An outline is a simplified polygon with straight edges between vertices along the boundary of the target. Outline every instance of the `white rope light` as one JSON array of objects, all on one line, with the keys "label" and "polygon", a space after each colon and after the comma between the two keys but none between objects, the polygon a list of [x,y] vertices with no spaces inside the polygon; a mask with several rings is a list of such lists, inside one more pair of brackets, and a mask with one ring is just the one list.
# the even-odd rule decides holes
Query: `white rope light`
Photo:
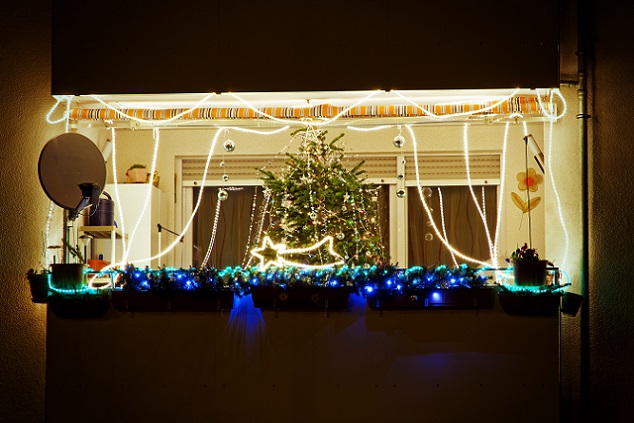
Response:
[{"label": "white rope light", "polygon": [[446,120],[446,119],[464,116],[468,116],[481,113],[486,111],[491,110],[506,101],[514,97],[520,90],[519,88],[514,90],[511,94],[501,98],[489,106],[475,110],[467,112],[462,112],[443,115],[438,115],[423,107],[409,98],[402,94],[398,91],[390,91],[398,96],[416,107],[430,117],[434,119],[441,120]]},{"label": "white rope light", "polygon": [[[152,194],[152,183],[147,184],[147,189],[144,203],[133,230],[130,236],[128,247],[123,253],[122,262],[127,263],[130,251],[130,247],[139,227],[143,217],[147,210]],[[158,128],[153,128],[153,137],[155,141],[151,170],[149,174],[151,178],[155,173],[160,141],[160,136]]]},{"label": "white rope light", "polygon": [[[553,133],[553,128],[554,124],[551,120],[549,127],[549,143],[548,166],[548,171],[549,177],[557,205],[558,214],[565,241],[564,254],[561,263],[562,269],[566,265],[569,248],[569,234],[566,226],[560,197],[553,175],[552,157]],[[568,274],[564,272],[569,282],[571,282]]]},{"label": "white rope light", "polygon": [[172,122],[176,120],[198,108],[205,102],[217,94],[213,93],[210,93],[190,108],[168,119],[154,120],[149,120],[137,118],[133,116],[124,113],[119,110],[101,99],[95,95],[89,95],[87,96],[94,99],[103,105],[116,113],[121,117],[135,121],[141,123],[159,126]]},{"label": "white rope light", "polygon": [[[442,191],[440,187],[437,187],[439,198],[441,221],[442,228],[445,239],[448,239],[445,222],[445,218],[443,200]],[[450,253],[454,264],[457,268],[458,264],[454,253],[450,250]]]},{"label": "white rope light", "polygon": [[[115,193],[115,201],[119,214],[120,225],[122,234],[122,243],[123,251],[127,251],[127,240],[125,228],[125,222],[119,194],[118,183],[116,159],[116,132],[114,127],[111,128],[112,146],[112,153],[113,173]],[[111,260],[113,263],[117,260],[114,256]]]},{"label": "white rope light", "polygon": [[432,224],[432,228],[442,243],[451,251],[464,260],[478,264],[484,267],[489,267],[490,264],[468,256],[460,252],[453,247],[441,233],[431,216],[431,212],[422,192],[422,186],[420,180],[420,175],[417,150],[417,143],[415,135],[410,125],[405,125],[411,136],[414,153],[415,172],[418,192],[425,211]]},{"label": "white rope light", "polygon": [[493,258],[494,251],[494,247],[487,221],[486,216],[483,212],[476,197],[473,189],[471,177],[470,172],[469,149],[468,140],[468,129],[469,125],[465,123],[463,131],[463,137],[464,155],[467,180],[469,190],[477,210],[480,216],[484,226],[488,244],[490,256]]},{"label": "white rope light", "polygon": [[510,124],[508,121],[505,125],[502,150],[501,167],[501,180],[498,197],[499,198],[498,202],[496,222],[494,237],[494,242],[492,260],[493,267],[498,267],[499,243],[500,230],[502,217],[502,211],[504,203],[503,199],[504,197],[504,191],[506,178],[505,177],[506,172],[507,150],[508,133]]},{"label": "white rope light", "polygon": [[294,120],[277,118],[258,109],[250,103],[233,93],[229,93],[229,95],[242,102],[247,107],[259,115],[280,123],[293,125],[314,126],[324,126],[333,123],[350,110],[365,102],[378,93],[382,91],[376,90],[345,109],[333,117],[322,121],[308,120],[300,120],[298,121]]},{"label": "white rope light", "polygon": [[222,202],[220,199],[218,199],[216,205],[213,228],[212,229],[212,234],[206,255],[200,267],[206,267],[212,252],[215,242],[219,218],[220,210]]},{"label": "white rope light", "polygon": [[[539,104],[543,114],[548,118],[552,120],[557,120],[565,115],[567,111],[567,104],[564,97],[559,89],[554,89],[549,91],[549,100],[548,107],[545,107],[542,101],[539,93],[539,89],[536,89],[537,97]],[[563,103],[563,109],[561,114],[558,115],[550,113],[553,109],[553,94],[557,95]]]}]

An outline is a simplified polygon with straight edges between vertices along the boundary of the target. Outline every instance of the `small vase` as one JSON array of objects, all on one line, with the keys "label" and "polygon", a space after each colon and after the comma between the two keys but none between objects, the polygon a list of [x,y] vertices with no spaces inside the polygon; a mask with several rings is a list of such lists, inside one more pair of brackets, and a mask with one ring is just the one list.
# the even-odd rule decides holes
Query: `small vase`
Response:
[{"label": "small vase", "polygon": [[542,286],[546,284],[547,267],[548,261],[546,260],[539,260],[535,261],[520,261],[513,263],[514,277],[516,286]]}]

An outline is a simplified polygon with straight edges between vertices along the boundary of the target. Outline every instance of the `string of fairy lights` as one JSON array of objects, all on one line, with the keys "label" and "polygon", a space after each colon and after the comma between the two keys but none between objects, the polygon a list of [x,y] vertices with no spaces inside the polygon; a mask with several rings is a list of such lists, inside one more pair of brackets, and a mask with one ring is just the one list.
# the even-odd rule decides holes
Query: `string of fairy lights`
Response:
[{"label": "string of fairy lights", "polygon": [[[464,254],[448,241],[441,191],[438,187],[438,194],[441,199],[440,216],[440,228],[436,223],[421,179],[419,157],[419,143],[412,124],[394,124],[370,126],[346,125],[347,129],[360,132],[391,131],[397,128],[398,134],[395,138],[402,145],[406,140],[401,131],[404,127],[409,137],[414,159],[415,183],[424,212],[435,235],[451,254],[453,262],[457,265],[457,258],[488,268],[499,268],[498,262],[501,228],[503,217],[506,167],[510,121],[506,121],[504,128],[501,155],[501,179],[495,228],[492,232],[487,223],[484,190],[481,195],[481,205],[474,191],[470,173],[469,123],[464,123],[463,134],[463,152],[469,191],[485,229],[490,256],[490,263]],[[179,235],[169,245],[152,257],[137,259],[147,261],[159,259],[173,250],[190,228],[199,209],[211,161],[215,155],[221,135],[233,130],[260,136],[270,137],[286,131],[291,127],[318,128],[332,125],[353,108],[366,103],[381,91],[372,91],[331,118],[327,119],[280,119],[264,112],[237,94],[228,94],[257,114],[262,119],[284,125],[272,130],[265,130],[236,126],[219,126],[214,129],[201,179],[199,183],[200,189],[197,200]],[[123,252],[121,261],[112,263],[102,270],[123,266],[128,262],[131,245],[143,216],[146,212],[151,198],[151,184],[149,184],[142,210],[128,237],[118,192],[117,167],[117,144],[116,129],[111,126],[112,156],[115,201],[119,212],[119,226],[122,233]],[[140,119],[125,113],[97,96],[88,96],[113,111],[121,118],[151,126],[154,143],[150,176],[155,173],[160,144],[160,127],[166,126],[210,101],[216,94],[212,93],[205,96],[191,107],[168,119],[158,120]],[[545,94],[537,90],[537,97],[541,113],[549,123],[547,144],[551,151],[553,144],[553,124],[566,113],[567,107],[564,97],[558,89],[551,89]],[[509,94],[493,99],[488,106],[472,110],[438,115],[422,106],[404,93],[397,91],[390,91],[398,98],[418,108],[433,120],[444,121],[466,117],[493,109],[516,95],[519,90],[514,90]],[[70,96],[55,96],[56,102],[46,116],[46,120],[51,124],[65,123],[66,132],[70,131],[70,110],[74,98]],[[569,237],[564,218],[561,199],[552,170],[552,154],[548,154],[548,176],[554,195],[560,224],[564,234],[565,246],[560,268],[566,267],[569,247]],[[245,251],[250,251],[250,245],[261,245],[265,213],[260,213],[260,219],[255,221],[257,189],[252,203],[248,245]],[[52,119],[54,111],[65,103],[65,111],[60,119]],[[227,143],[232,140],[224,139],[224,150],[231,153],[236,145],[229,147]],[[563,105],[561,112],[556,114],[555,102],[557,98]],[[243,264],[248,265],[258,253],[255,248],[255,254],[244,259]],[[218,200],[214,218],[216,222],[222,202]],[[215,239],[213,235],[205,260],[206,264]],[[509,119],[521,119],[523,115],[515,113],[508,116]],[[259,211],[265,210],[268,206],[266,195]],[[51,223],[47,221],[46,236],[48,240]],[[325,238],[305,248],[323,244]],[[526,121],[522,121],[526,136],[527,132]],[[255,225],[254,239],[250,235]],[[289,149],[291,140],[283,149]],[[278,250],[283,251],[283,247],[278,246]]]}]

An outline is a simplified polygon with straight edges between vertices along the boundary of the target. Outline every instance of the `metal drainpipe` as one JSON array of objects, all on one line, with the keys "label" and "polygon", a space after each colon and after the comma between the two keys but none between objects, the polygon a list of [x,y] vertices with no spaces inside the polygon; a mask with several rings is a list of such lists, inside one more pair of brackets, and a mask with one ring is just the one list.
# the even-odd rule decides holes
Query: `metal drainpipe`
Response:
[{"label": "metal drainpipe", "polygon": [[582,227],[582,247],[581,294],[584,300],[581,307],[580,322],[580,399],[581,405],[580,410],[582,419],[591,419],[590,398],[590,377],[589,300],[589,207],[588,170],[588,120],[592,117],[588,114],[587,93],[587,81],[586,36],[588,28],[588,15],[589,0],[579,0],[577,4],[577,37],[578,47],[577,51],[578,61],[578,112],[577,117],[579,125],[579,139],[581,150],[582,205],[581,221]]}]

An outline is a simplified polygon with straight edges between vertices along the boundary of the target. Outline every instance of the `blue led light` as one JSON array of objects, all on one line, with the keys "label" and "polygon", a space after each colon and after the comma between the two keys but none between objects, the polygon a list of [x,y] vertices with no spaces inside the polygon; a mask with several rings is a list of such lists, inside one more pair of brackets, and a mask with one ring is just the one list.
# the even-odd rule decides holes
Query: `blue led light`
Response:
[{"label": "blue led light", "polygon": [[369,286],[366,286],[365,288],[366,292],[370,293],[373,292],[373,287]]},{"label": "blue led light", "polygon": [[441,292],[435,291],[431,294],[431,301],[434,302],[440,302],[442,298]]}]

